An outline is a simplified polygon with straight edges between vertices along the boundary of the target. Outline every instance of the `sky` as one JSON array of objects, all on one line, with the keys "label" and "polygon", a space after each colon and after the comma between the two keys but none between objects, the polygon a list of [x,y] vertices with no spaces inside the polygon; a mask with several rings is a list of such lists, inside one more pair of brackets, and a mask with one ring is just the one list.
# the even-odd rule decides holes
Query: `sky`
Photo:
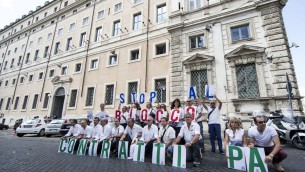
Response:
[{"label": "sky", "polygon": [[[305,5],[305,0],[289,0],[283,11],[284,20],[288,37],[289,43],[294,42],[300,46],[299,48],[291,48],[292,55],[297,77],[299,89],[302,96],[305,96],[305,75],[304,73],[305,69],[303,68],[305,64],[305,32],[304,34],[305,23],[304,19],[305,13],[304,9]],[[21,18],[22,15],[27,14],[31,10],[35,10],[38,5],[42,6],[46,0],[0,0],[0,17],[1,15],[0,24],[0,28],[2,28],[18,18]]]}]

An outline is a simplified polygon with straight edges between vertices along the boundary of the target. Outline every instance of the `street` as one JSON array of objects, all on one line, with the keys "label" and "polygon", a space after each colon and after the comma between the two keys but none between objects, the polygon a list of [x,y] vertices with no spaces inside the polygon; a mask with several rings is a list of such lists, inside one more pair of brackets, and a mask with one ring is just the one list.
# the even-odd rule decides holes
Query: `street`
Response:
[{"label": "street", "polygon": [[[134,162],[131,160],[122,160],[117,158],[103,159],[98,157],[82,156],[60,153],[58,153],[59,137],[53,137],[49,138],[43,137],[38,137],[34,135],[26,135],[23,137],[14,136],[12,130],[2,130],[0,133],[0,172],[23,172],[61,171],[73,172],[84,171],[133,171],[131,172],[140,171],[156,171],[160,172],[165,171],[230,171],[237,171],[228,169],[225,156],[218,153],[210,153],[209,140],[205,139],[206,151],[199,167],[193,167],[192,163],[188,163],[186,170],[177,168],[171,166],[171,162],[167,161],[165,166],[161,166],[152,164],[150,159],[146,159],[144,163]],[[299,150],[294,148],[289,144],[283,146],[284,150],[288,152],[288,158],[283,163],[284,170],[289,172],[304,171],[302,168],[305,161],[305,151]],[[269,171],[275,171],[272,165],[268,163]]]}]

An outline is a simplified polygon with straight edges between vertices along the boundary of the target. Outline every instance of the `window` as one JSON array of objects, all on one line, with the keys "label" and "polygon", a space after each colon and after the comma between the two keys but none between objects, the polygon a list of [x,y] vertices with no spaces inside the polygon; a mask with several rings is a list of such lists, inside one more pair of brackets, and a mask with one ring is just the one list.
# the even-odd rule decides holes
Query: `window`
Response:
[{"label": "window", "polygon": [[50,79],[52,76],[53,78],[55,74],[55,70],[53,69],[49,71],[49,75]]},{"label": "window", "polygon": [[128,83],[128,104],[131,104],[135,102],[132,102],[131,92],[132,93],[136,93],[137,95],[138,83],[136,82],[132,82]]},{"label": "window", "polygon": [[46,46],[44,52],[44,58],[47,58],[49,53],[49,46]]},{"label": "window", "polygon": [[89,17],[85,17],[87,18],[84,18],[82,22],[82,26],[88,25],[89,23]]},{"label": "window", "polygon": [[33,74],[29,75],[28,81],[30,82],[33,81]]},{"label": "window", "polygon": [[24,111],[27,107],[28,98],[27,94],[24,98],[23,105],[22,103],[22,108]]},{"label": "window", "polygon": [[94,91],[94,87],[88,87],[87,90],[86,102],[86,106],[92,106],[93,105]]},{"label": "window", "polygon": [[45,12],[44,15],[44,17],[47,17],[47,14],[49,13]]},{"label": "window", "polygon": [[208,83],[207,74],[207,70],[198,70],[194,71],[191,71],[191,86],[195,86],[196,87],[197,95],[200,99],[201,98],[203,97],[201,96],[205,94],[205,85],[209,84]]},{"label": "window", "polygon": [[109,58],[109,65],[113,65],[117,64],[117,56],[115,53],[113,56],[112,54]]},{"label": "window", "polygon": [[38,78],[38,80],[42,80],[43,78],[43,72],[40,72]]},{"label": "window", "polygon": [[241,40],[250,38],[249,25],[250,24],[245,24],[247,25],[243,25],[235,27],[231,27],[231,34],[232,42]]},{"label": "window", "polygon": [[33,45],[33,41],[30,41],[29,46],[29,48],[32,48]]},{"label": "window", "polygon": [[166,52],[166,43],[160,43],[162,44],[157,44],[156,47],[156,55],[159,55],[167,53]]},{"label": "window", "polygon": [[4,68],[4,70],[6,70],[7,64],[9,62],[5,61]]},{"label": "window", "polygon": [[166,4],[161,5],[157,6],[157,23],[159,23],[165,21],[167,17],[167,13]]},{"label": "window", "polygon": [[75,8],[72,13],[75,14],[78,12],[77,8],[76,10]]},{"label": "window", "polygon": [[38,58],[39,50],[36,50],[35,52],[34,61],[36,61],[39,57]]},{"label": "window", "polygon": [[71,23],[73,24],[70,24],[69,31],[71,31],[75,29],[75,23]]},{"label": "window", "polygon": [[11,99],[10,96],[7,100],[7,102],[5,110],[9,110],[9,107]]},{"label": "window", "polygon": [[19,102],[19,97],[16,97],[14,105],[13,110],[17,110]]},{"label": "window", "polygon": [[42,37],[39,37],[37,42],[38,44],[39,45],[42,41]]},{"label": "window", "polygon": [[76,103],[77,93],[77,89],[72,89],[74,90],[71,90],[70,98],[69,107],[76,107]]},{"label": "window", "polygon": [[7,54],[8,54],[9,57],[11,51],[9,50]]},{"label": "window", "polygon": [[91,2],[90,2],[85,5],[87,7],[89,7],[91,4]]},{"label": "window", "polygon": [[97,69],[98,67],[98,59],[93,59],[95,60],[91,60],[91,63],[90,68],[93,69]]},{"label": "window", "polygon": [[54,10],[55,13],[57,11],[57,7],[55,7]]},{"label": "window", "polygon": [[73,37],[69,38],[68,37],[66,47],[66,51],[68,51],[72,49],[72,38]]},{"label": "window", "polygon": [[135,50],[132,50],[131,53],[130,59],[131,61],[136,60],[140,59],[139,58],[139,49]]},{"label": "window", "polygon": [[49,33],[47,37],[47,40],[51,40],[52,36],[52,33]]},{"label": "window", "polygon": [[99,10],[97,17],[98,20],[104,18],[104,10],[100,11]]},{"label": "window", "polygon": [[14,50],[14,52],[15,54],[18,50],[17,46]]},{"label": "window", "polygon": [[13,79],[12,82],[12,86],[15,84],[16,80],[17,79]]},{"label": "window", "polygon": [[105,105],[111,105],[113,104],[114,92],[114,85],[106,85],[105,100]]},{"label": "window", "polygon": [[56,22],[53,20],[52,19],[51,24],[54,24]]},{"label": "window", "polygon": [[260,96],[259,91],[257,76],[255,63],[252,63],[248,64],[236,65],[236,74],[237,84],[238,94],[239,98],[256,98]]},{"label": "window", "polygon": [[203,7],[203,0],[189,0],[189,10],[193,10]]},{"label": "window", "polygon": [[133,30],[135,30],[140,29],[142,25],[141,20],[142,20],[141,17],[141,13],[136,13],[138,14],[134,14],[133,19],[133,23],[134,21],[133,26]]},{"label": "window", "polygon": [[61,68],[61,75],[67,75],[68,70],[69,69],[65,66]]},{"label": "window", "polygon": [[39,19],[39,18],[37,15],[36,19],[36,23]]},{"label": "window", "polygon": [[63,28],[60,28],[58,31],[58,36],[62,35],[63,33]]},{"label": "window", "polygon": [[16,60],[12,59],[11,62],[10,68],[13,68],[14,64],[14,61]]},{"label": "window", "polygon": [[166,101],[166,79],[156,79],[155,82],[155,89],[157,93],[157,99],[158,103],[165,103]]},{"label": "window", "polygon": [[2,109],[3,99],[2,97],[0,100],[0,111]]},{"label": "window", "polygon": [[64,3],[64,7],[66,7],[68,5],[68,1],[65,1]]},{"label": "window", "polygon": [[141,0],[134,0],[134,4],[138,4],[139,3],[143,1]]},{"label": "window", "polygon": [[61,19],[64,19],[65,17],[65,15],[63,15],[62,14]]},{"label": "window", "polygon": [[76,65],[75,63],[75,73],[82,71],[81,70],[81,63],[77,63]]},{"label": "window", "polygon": [[24,77],[21,77],[20,80],[20,84],[23,84],[24,82]]},{"label": "window", "polygon": [[8,85],[8,80],[6,80],[5,85],[6,88]]},{"label": "window", "polygon": [[60,42],[58,42],[55,44],[54,55],[57,55],[60,51],[59,47],[60,49]]},{"label": "window", "polygon": [[30,60],[30,53],[27,53],[26,60],[25,59],[25,64],[27,64]]},{"label": "window", "polygon": [[86,32],[82,33],[81,34],[79,46],[82,47],[84,46],[87,40],[86,39]]},{"label": "window", "polygon": [[22,26],[21,24],[20,29],[23,29],[23,25]]},{"label": "window", "polygon": [[25,44],[23,44],[21,50],[24,50],[25,48]]},{"label": "window", "polygon": [[43,105],[43,109],[46,109],[48,107],[49,97],[50,93],[45,93]]},{"label": "window", "polygon": [[32,107],[32,109],[36,109],[37,107],[38,98],[38,94],[35,94],[34,97]]},{"label": "window", "polygon": [[199,36],[194,36],[190,37],[190,48],[192,49],[205,47],[204,42],[204,35],[197,35]]},{"label": "window", "polygon": [[95,42],[97,42],[101,40],[102,28],[103,27],[98,27],[97,29],[96,27],[95,38]]},{"label": "window", "polygon": [[119,3],[114,6],[114,13],[116,13],[122,11],[122,2]]},{"label": "window", "polygon": [[121,25],[120,20],[114,22],[113,32],[113,36],[117,36],[121,34],[120,33]]}]

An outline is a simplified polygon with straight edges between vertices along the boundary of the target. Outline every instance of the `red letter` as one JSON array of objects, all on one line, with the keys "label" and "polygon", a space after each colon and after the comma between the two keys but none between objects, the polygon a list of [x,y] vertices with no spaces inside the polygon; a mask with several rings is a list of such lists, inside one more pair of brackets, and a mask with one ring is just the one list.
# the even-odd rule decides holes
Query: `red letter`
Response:
[{"label": "red letter", "polygon": [[190,112],[192,115],[192,120],[194,120],[195,116],[195,108],[191,106],[189,107],[187,107],[186,112]]},{"label": "red letter", "polygon": [[[156,119],[157,123],[160,123],[161,121],[161,119],[163,116],[164,112],[163,110],[159,109],[158,111],[157,109],[156,115]],[[161,118],[160,117],[158,116],[161,116]]]},{"label": "red letter", "polygon": [[121,111],[120,110],[116,110],[115,113],[115,118],[119,119],[120,121],[121,117]]},{"label": "red letter", "polygon": [[148,110],[147,109],[143,109],[141,112],[141,118],[142,122],[147,121],[148,114]]},{"label": "red letter", "polygon": [[173,122],[178,122],[180,113],[180,110],[176,109],[174,110],[172,110],[171,113],[170,120]]}]

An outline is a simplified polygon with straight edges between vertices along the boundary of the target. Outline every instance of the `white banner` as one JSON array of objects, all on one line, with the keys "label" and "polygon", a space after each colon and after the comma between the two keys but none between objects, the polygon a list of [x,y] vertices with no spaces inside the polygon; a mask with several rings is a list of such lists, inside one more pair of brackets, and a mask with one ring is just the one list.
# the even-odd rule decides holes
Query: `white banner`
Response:
[{"label": "white banner", "polygon": [[88,154],[90,156],[97,156],[97,152],[98,142],[97,140],[91,140],[89,147]]},{"label": "white banner", "polygon": [[60,153],[67,153],[69,144],[69,138],[61,138],[58,151]]},{"label": "white banner", "polygon": [[161,165],[165,165],[165,144],[163,144],[153,143],[153,148],[152,163],[155,164]]},{"label": "white banner", "polygon": [[246,171],[246,162],[245,157],[243,151],[243,147],[233,146],[228,145],[226,150],[226,154],[229,158],[227,159],[228,167],[229,168],[235,169],[238,170]]},{"label": "white banner", "polygon": [[253,148],[243,147],[244,151],[244,156],[245,154],[247,165],[247,171],[250,172],[268,172],[267,164],[265,162],[265,153],[264,148],[259,148],[255,147]]},{"label": "white banner", "polygon": [[143,142],[137,142],[135,148],[134,154],[133,157],[133,161],[135,161],[144,162],[145,156],[145,143]]},{"label": "white banner", "polygon": [[71,138],[69,142],[68,150],[67,153],[73,154],[74,153],[74,149],[77,139],[73,138]]},{"label": "white banner", "polygon": [[128,157],[128,141],[120,141],[119,143],[118,154],[118,158],[123,159],[127,159]]},{"label": "white banner", "polygon": [[173,161],[172,166],[182,168],[186,168],[186,149],[184,145],[175,145],[173,148]]},{"label": "white banner", "polygon": [[78,155],[86,155],[87,149],[88,140],[86,139],[82,139],[82,141],[81,139],[78,147],[77,154]]},{"label": "white banner", "polygon": [[102,146],[102,148],[100,156],[102,158],[109,158],[110,156],[111,142],[108,140],[104,140]]}]

